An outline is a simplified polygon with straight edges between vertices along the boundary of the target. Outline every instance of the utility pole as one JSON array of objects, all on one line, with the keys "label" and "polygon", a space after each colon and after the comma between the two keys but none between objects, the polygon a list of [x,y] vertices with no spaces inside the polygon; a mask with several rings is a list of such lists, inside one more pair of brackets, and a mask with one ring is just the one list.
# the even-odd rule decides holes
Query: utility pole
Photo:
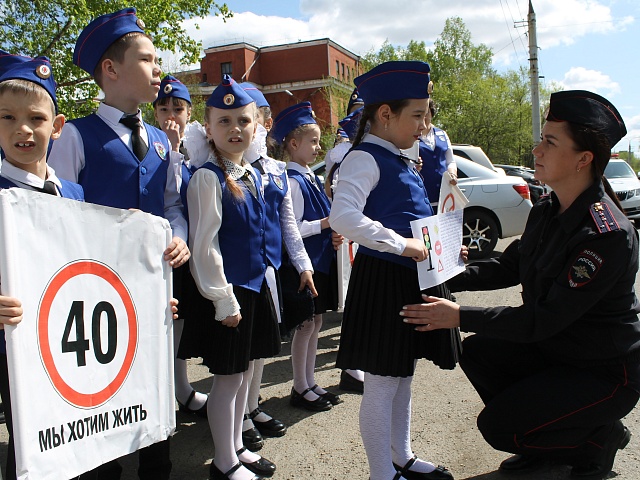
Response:
[{"label": "utility pole", "polygon": [[540,109],[539,90],[538,48],[537,44],[536,19],[531,0],[529,0],[529,9],[527,18],[528,22],[529,51],[531,95],[532,111],[532,123],[533,145],[535,147],[540,143],[541,131]]}]

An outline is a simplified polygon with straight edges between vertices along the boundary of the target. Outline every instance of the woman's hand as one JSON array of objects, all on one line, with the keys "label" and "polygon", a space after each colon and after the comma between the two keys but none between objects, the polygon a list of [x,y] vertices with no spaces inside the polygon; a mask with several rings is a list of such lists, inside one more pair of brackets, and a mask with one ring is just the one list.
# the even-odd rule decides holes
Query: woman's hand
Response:
[{"label": "woman's hand", "polygon": [[311,271],[303,271],[300,275],[300,285],[298,291],[302,291],[305,287],[309,287],[309,289],[314,297],[318,297],[318,294],[314,284],[312,273]]},{"label": "woman's hand", "polygon": [[405,257],[410,257],[417,262],[421,262],[427,258],[429,253],[423,241],[413,238],[408,238],[405,248],[401,255]]},{"label": "woman's hand", "polygon": [[466,264],[468,260],[469,251],[468,246],[464,245],[462,245],[461,248],[460,255],[462,259]]},{"label": "woman's hand", "polygon": [[228,327],[236,327],[239,323],[241,319],[241,314],[237,314],[235,315],[229,316],[225,318],[225,319],[221,321],[222,325],[224,325]]},{"label": "woman's hand", "polygon": [[169,299],[169,303],[171,310],[173,319],[175,320],[179,318],[178,311],[178,300],[174,298]]},{"label": "woman's hand", "polygon": [[422,295],[426,303],[418,304],[406,305],[400,313],[405,323],[423,325],[414,329],[422,332],[440,329],[448,329],[460,326],[460,322],[459,305],[451,301],[441,298]]}]

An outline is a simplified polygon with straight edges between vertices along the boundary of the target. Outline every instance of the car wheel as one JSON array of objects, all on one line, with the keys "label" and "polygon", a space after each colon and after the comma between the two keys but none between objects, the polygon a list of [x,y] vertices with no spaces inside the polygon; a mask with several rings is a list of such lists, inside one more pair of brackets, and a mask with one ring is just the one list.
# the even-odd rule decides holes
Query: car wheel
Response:
[{"label": "car wheel", "polygon": [[491,215],[481,211],[470,211],[464,213],[463,230],[463,244],[469,248],[469,259],[485,258],[493,251],[497,243],[499,236],[498,225]]}]

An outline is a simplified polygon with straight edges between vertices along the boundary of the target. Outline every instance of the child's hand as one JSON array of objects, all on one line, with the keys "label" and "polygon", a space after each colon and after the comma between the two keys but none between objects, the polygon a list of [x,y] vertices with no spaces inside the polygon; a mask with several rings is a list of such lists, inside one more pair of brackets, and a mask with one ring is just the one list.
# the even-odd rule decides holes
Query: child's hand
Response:
[{"label": "child's hand", "polygon": [[462,258],[462,260],[466,263],[468,260],[469,250],[467,246],[462,244],[460,254]]},{"label": "child's hand", "polygon": [[239,323],[242,318],[240,313],[236,315],[234,315],[226,317],[225,319],[221,321],[222,325],[229,327],[236,327]]},{"label": "child's hand", "polygon": [[167,119],[162,126],[162,130],[164,131],[168,138],[171,144],[173,151],[179,152],[180,142],[180,128],[178,124],[173,120]]},{"label": "child's hand", "polygon": [[422,241],[418,239],[412,238],[408,238],[405,248],[401,255],[405,257],[410,257],[417,262],[425,260],[428,256],[428,251],[426,247]]},{"label": "child's hand", "polygon": [[326,218],[321,219],[321,230],[323,230],[329,228],[330,228],[329,219],[329,217],[324,217]]},{"label": "child's hand", "polygon": [[179,318],[178,311],[178,300],[174,298],[169,299],[169,304],[171,308],[171,311],[173,315],[172,319],[176,320]]},{"label": "child's hand", "polygon": [[15,325],[21,322],[23,318],[23,310],[21,301],[14,297],[2,296],[0,294],[0,324]]},{"label": "child's hand", "polygon": [[451,178],[452,177],[449,183],[452,185],[456,185],[458,181],[457,176],[456,174],[451,174]]},{"label": "child's hand", "polygon": [[177,237],[173,237],[172,241],[164,252],[164,260],[169,261],[169,263],[174,269],[182,265],[188,261],[190,257],[190,252],[188,247],[185,242],[181,238]]},{"label": "child's hand", "polygon": [[302,291],[305,287],[309,287],[310,290],[313,296],[317,298],[318,294],[314,284],[312,273],[311,271],[303,271],[300,275],[300,285],[298,291]]},{"label": "child's hand", "polygon": [[340,234],[334,231],[332,231],[332,239],[333,249],[338,250],[343,243],[344,239],[344,237]]}]

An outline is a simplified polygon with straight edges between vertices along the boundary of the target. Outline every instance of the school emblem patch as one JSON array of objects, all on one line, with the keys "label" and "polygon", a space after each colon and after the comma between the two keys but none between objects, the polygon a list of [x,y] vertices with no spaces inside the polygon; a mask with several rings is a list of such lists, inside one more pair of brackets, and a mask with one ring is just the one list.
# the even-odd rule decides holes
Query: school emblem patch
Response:
[{"label": "school emblem patch", "polygon": [[272,176],[273,180],[273,183],[281,190],[283,190],[284,186],[284,183],[281,177],[279,176]]},{"label": "school emblem patch", "polygon": [[576,258],[569,270],[568,275],[568,282],[570,287],[575,288],[581,287],[587,284],[594,279],[603,263],[603,259],[596,253],[590,250],[583,250]]},{"label": "school emblem patch", "polygon": [[164,88],[164,92],[165,94],[169,94],[173,89],[173,88],[171,84],[166,84]]},{"label": "school emblem patch", "polygon": [[166,160],[167,151],[165,147],[161,142],[155,140],[154,145],[155,150],[162,160]]}]

